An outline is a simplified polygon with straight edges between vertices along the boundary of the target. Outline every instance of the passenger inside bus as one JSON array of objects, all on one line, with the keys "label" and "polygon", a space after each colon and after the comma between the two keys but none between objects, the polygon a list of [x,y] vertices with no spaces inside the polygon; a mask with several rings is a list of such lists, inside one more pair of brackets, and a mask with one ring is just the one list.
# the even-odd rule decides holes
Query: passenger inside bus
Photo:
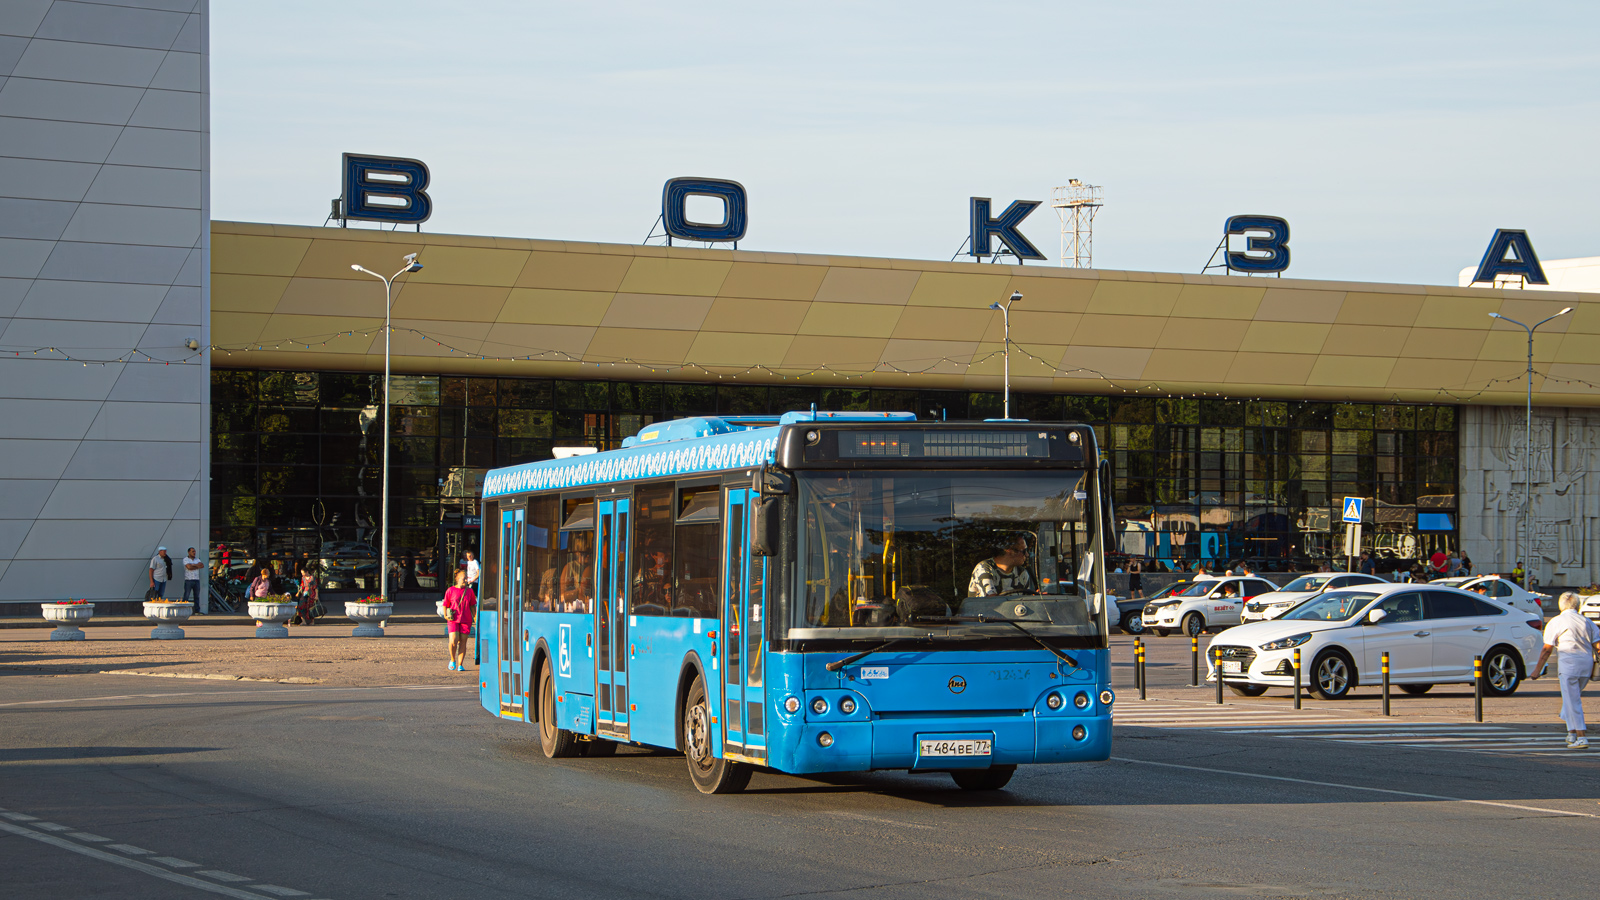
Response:
[{"label": "passenger inside bus", "polygon": [[640,568],[634,580],[634,611],[642,615],[665,615],[672,607],[672,587],[670,583],[671,562],[667,552],[659,547],[647,548],[642,557]]},{"label": "passenger inside bus", "polygon": [[578,543],[574,557],[563,569],[561,577],[560,597],[562,610],[566,612],[587,613],[591,612],[594,598],[594,573],[591,555],[586,543]]},{"label": "passenger inside bus", "polygon": [[1013,533],[1002,537],[993,557],[981,561],[974,567],[968,590],[970,596],[997,596],[1022,593],[1037,593],[1037,584],[1028,563],[1030,554],[1027,540],[1024,535]]}]

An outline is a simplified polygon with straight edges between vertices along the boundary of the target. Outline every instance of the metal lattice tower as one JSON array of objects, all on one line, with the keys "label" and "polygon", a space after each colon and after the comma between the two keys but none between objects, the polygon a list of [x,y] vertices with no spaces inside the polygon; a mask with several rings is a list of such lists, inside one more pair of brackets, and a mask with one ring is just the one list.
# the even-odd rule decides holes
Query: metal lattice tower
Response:
[{"label": "metal lattice tower", "polygon": [[1069,185],[1056,187],[1052,193],[1051,205],[1057,212],[1061,222],[1061,239],[1060,264],[1064,267],[1092,268],[1092,233],[1094,216],[1102,206],[1102,187],[1084,184],[1080,179],[1070,179]]}]

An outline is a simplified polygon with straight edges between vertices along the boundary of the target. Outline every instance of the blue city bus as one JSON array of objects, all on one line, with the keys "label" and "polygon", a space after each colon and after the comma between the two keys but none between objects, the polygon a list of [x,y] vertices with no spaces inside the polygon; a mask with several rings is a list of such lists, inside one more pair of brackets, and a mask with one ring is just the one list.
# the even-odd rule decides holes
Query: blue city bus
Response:
[{"label": "blue city bus", "polygon": [[889,769],[948,774],[964,790],[999,790],[1020,764],[1108,759],[1112,734],[1104,544],[1109,518],[1105,479],[1092,427],[1060,423],[918,421],[912,413],[808,412],[766,417],[703,417],[653,424],[615,450],[492,470],[484,479],[483,570],[478,631],[482,704],[502,718],[536,726],[547,757],[611,755],[621,742],[683,751],[693,784],[704,793],[739,792],[757,767],[795,774]]}]

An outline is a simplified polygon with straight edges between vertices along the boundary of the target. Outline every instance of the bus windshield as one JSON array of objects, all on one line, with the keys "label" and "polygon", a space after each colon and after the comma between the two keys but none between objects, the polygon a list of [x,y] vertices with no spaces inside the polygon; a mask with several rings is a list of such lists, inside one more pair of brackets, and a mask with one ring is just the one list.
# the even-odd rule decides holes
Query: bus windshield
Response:
[{"label": "bus windshield", "polygon": [[1089,472],[1056,470],[1044,472],[855,471],[847,473],[800,472],[800,560],[805,592],[793,612],[791,637],[914,637],[948,629],[949,633],[1017,636],[1015,627],[996,620],[1013,620],[1037,635],[1093,637],[1101,634],[1101,603],[1093,588],[1103,578]]}]

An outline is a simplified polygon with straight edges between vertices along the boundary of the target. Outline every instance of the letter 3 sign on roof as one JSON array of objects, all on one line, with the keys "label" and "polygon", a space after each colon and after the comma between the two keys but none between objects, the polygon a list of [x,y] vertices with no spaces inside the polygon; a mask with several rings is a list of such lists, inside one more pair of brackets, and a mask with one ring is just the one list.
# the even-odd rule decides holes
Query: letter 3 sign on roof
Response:
[{"label": "letter 3 sign on roof", "polygon": [[1344,501],[1343,514],[1343,522],[1357,524],[1362,522],[1364,499],[1357,497],[1345,497]]},{"label": "letter 3 sign on roof", "polygon": [[[1228,270],[1249,273],[1281,273],[1290,266],[1290,250],[1288,246],[1290,231],[1288,222],[1281,217],[1265,215],[1235,215],[1225,221],[1225,235],[1244,235],[1246,239],[1246,252],[1229,250],[1225,256]],[[1266,232],[1265,238],[1248,232]]]}]

